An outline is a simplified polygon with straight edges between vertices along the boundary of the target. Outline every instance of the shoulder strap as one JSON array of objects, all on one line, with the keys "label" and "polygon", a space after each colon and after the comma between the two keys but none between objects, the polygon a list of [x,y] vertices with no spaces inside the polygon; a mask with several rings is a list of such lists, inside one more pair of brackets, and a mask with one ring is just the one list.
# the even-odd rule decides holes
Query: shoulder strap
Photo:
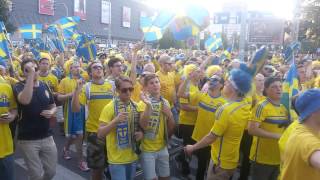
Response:
[{"label": "shoulder strap", "polygon": [[90,91],[92,82],[87,82],[89,83],[86,83],[85,89],[85,93],[87,101],[91,100],[90,99]]}]

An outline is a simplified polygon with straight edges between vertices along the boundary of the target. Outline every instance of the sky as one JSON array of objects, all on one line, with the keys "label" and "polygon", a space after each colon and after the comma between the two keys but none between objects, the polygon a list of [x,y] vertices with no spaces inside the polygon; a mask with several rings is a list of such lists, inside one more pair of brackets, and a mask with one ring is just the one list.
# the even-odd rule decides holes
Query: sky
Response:
[{"label": "sky", "polygon": [[277,17],[288,20],[292,19],[294,10],[295,2],[298,0],[222,0],[224,1],[218,0],[145,0],[146,4],[154,8],[161,9],[167,9],[178,10],[178,12],[181,5],[181,4],[190,3],[194,4],[193,3],[201,5],[208,8],[207,9],[211,12],[209,13],[217,12],[221,12],[223,8],[224,3],[229,3],[237,5],[244,4],[246,4],[249,11],[258,11],[269,12],[273,14]]}]

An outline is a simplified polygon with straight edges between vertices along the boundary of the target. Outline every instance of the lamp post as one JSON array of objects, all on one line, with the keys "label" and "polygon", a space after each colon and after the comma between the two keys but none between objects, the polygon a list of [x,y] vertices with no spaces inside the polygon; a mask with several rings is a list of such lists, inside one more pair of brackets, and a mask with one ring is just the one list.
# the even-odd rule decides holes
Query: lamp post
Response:
[{"label": "lamp post", "polygon": [[66,4],[64,3],[55,3],[55,6],[60,5],[62,5],[64,8],[66,12],[66,13],[67,18],[69,16],[68,13],[68,8]]}]

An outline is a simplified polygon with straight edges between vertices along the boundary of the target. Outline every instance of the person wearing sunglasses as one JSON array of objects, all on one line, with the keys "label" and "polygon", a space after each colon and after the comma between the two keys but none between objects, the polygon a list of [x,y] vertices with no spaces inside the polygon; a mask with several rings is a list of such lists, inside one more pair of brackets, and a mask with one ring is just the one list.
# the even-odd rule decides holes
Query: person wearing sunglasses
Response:
[{"label": "person wearing sunglasses", "polygon": [[[196,142],[200,141],[203,137],[209,133],[215,121],[215,116],[216,110],[227,102],[221,95],[221,91],[224,85],[224,79],[217,75],[214,75],[208,79],[207,83],[208,87],[207,91],[203,92],[190,92],[190,93],[186,91],[186,87],[191,78],[192,74],[191,74],[182,82],[181,87],[178,92],[178,97],[182,97],[191,101],[195,100],[197,107],[198,111],[194,129],[192,135],[192,139],[196,141]],[[197,170],[196,179],[203,180],[204,178],[207,167],[209,165],[210,157],[211,145],[206,147],[198,150],[195,153],[198,159],[198,166]]]},{"label": "person wearing sunglasses", "polygon": [[64,111],[65,129],[66,141],[63,150],[63,157],[66,161],[71,159],[70,147],[72,143],[76,145],[78,160],[78,166],[81,171],[89,171],[87,164],[83,156],[83,151],[82,146],[84,129],[85,113],[85,107],[82,105],[79,112],[72,112],[72,98],[77,86],[78,81],[85,81],[80,74],[81,70],[80,61],[73,60],[70,65],[70,73],[66,78],[62,79],[58,87],[58,100],[64,103]]},{"label": "person wearing sunglasses", "polygon": [[103,175],[103,171],[105,167],[105,146],[104,139],[98,139],[97,135],[99,124],[99,120],[100,114],[102,110],[108,103],[112,101],[113,95],[112,84],[108,81],[104,80],[104,69],[102,63],[99,61],[93,61],[88,67],[88,73],[91,80],[85,84],[81,80],[77,82],[77,86],[72,98],[72,112],[80,112],[82,106],[86,106],[86,123],[85,127],[87,139],[87,157],[86,157],[89,169],[92,169],[91,174],[92,180],[101,180]]},{"label": "person wearing sunglasses", "polygon": [[20,113],[18,124],[18,141],[17,146],[21,151],[25,162],[26,162],[29,179],[47,179],[49,180],[53,178],[56,172],[57,158],[57,149],[53,137],[53,132],[50,126],[50,118],[52,118],[56,112],[56,107],[54,101],[53,95],[48,85],[38,80],[38,64],[32,59],[22,59],[21,68],[25,76],[25,80],[16,84],[14,87],[14,93],[17,100]]},{"label": "person wearing sunglasses", "polygon": [[100,124],[98,130],[98,138],[106,138],[107,158],[108,156],[109,170],[111,175],[111,179],[118,180],[130,180],[134,179],[136,173],[136,169],[139,151],[138,145],[139,145],[138,141],[142,140],[143,134],[139,125],[140,114],[143,110],[140,106],[131,100],[131,95],[134,89],[132,81],[127,77],[121,75],[117,78],[115,80],[116,91],[118,95],[108,104],[104,107],[101,113],[99,118]]},{"label": "person wearing sunglasses", "polygon": [[144,176],[144,179],[149,180],[159,179],[161,180],[170,178],[169,153],[168,154],[167,144],[169,143],[169,139],[174,132],[175,126],[175,122],[171,111],[169,102],[161,96],[161,87],[159,78],[154,74],[149,74],[144,77],[144,88],[146,92],[141,93],[141,101],[140,103],[144,111],[141,116],[140,120],[140,124],[144,131],[143,139],[141,143],[141,147],[142,153],[140,157]]}]

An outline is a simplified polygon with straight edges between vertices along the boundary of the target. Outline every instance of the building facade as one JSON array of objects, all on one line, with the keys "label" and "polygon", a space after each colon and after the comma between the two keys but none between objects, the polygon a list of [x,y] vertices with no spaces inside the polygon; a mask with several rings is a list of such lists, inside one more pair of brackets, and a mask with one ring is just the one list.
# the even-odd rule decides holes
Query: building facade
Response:
[{"label": "building facade", "polygon": [[[11,22],[17,27],[18,27],[24,24],[34,24],[38,23],[46,25],[52,23],[58,19],[68,16],[73,16],[77,15],[83,18],[78,25],[78,31],[95,35],[100,41],[105,42],[110,39],[113,44],[117,44],[119,42],[129,42],[141,40],[143,34],[139,27],[140,27],[140,17],[141,13],[147,13],[151,11],[143,4],[135,0],[12,0],[12,10],[10,14]],[[109,12],[109,7],[111,7],[111,18]],[[111,31],[109,31],[111,26]]]}]

